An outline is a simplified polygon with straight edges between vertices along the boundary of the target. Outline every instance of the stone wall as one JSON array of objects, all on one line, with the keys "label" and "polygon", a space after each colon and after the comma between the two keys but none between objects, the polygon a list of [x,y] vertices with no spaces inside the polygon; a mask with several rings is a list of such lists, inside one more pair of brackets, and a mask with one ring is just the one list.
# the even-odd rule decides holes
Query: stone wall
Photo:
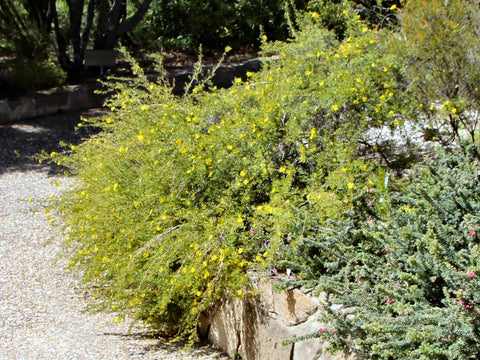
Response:
[{"label": "stone wall", "polygon": [[[235,78],[241,78],[245,81],[247,72],[258,72],[261,68],[261,61],[257,59],[253,59],[239,64],[227,64],[219,66],[216,70],[214,75],[211,80],[213,85],[219,88],[227,88],[231,87]],[[169,71],[168,74],[169,79],[173,86],[173,93],[177,95],[182,95],[184,92],[184,88],[186,84],[190,79],[193,72],[193,67],[175,71]],[[212,71],[215,67],[213,66],[204,66],[202,69],[202,74],[206,75]]]},{"label": "stone wall", "polygon": [[101,107],[105,99],[104,95],[95,94],[95,90],[99,87],[95,82],[91,84],[75,85],[43,91],[40,91],[29,96],[11,98],[0,100],[0,124],[4,124],[16,121],[35,117],[51,115],[62,112],[80,110],[92,108]]},{"label": "stone wall", "polygon": [[221,302],[208,313],[203,316],[200,322],[200,335],[207,339],[211,343],[221,349],[233,358],[240,356],[244,360],[351,360],[355,358],[346,354],[332,355],[326,351],[326,343],[318,339],[312,339],[294,344],[282,345],[282,340],[315,332],[322,328],[329,329],[325,324],[319,323],[318,318],[322,308],[318,300],[310,296],[299,289],[294,289],[278,293],[273,290],[272,280],[263,280],[258,285],[258,295],[249,297],[242,300],[236,299],[226,299]]},{"label": "stone wall", "polygon": [[[97,83],[68,86],[61,88],[44,91],[40,91],[32,95],[23,97],[11,98],[0,100],[0,124],[5,124],[25,119],[56,114],[56,113],[94,108],[102,106],[105,99],[105,95],[95,94],[95,90],[101,86]],[[239,64],[228,64],[219,66],[212,79],[212,83],[219,88],[227,88],[231,86],[235,78],[239,77],[245,80],[247,71],[255,72],[260,70],[261,66],[261,60],[255,59]],[[190,80],[194,68],[186,68],[181,70],[171,71],[167,73],[169,80],[173,86],[172,92],[177,95],[182,95],[185,84]],[[205,66],[202,70],[203,74],[209,73],[215,67],[211,66]],[[149,78],[154,81],[156,76],[153,74]]]}]

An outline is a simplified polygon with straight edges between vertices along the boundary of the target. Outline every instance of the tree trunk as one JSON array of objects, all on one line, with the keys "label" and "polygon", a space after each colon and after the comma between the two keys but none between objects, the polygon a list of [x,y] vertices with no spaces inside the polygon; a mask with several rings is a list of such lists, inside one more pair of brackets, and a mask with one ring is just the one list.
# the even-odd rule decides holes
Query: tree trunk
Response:
[{"label": "tree trunk", "polygon": [[126,14],[126,0],[116,0],[113,6],[108,24],[109,24],[108,28],[103,31],[98,33],[96,38],[94,47],[97,49],[106,49],[110,50],[115,48],[117,45],[119,37],[132,29],[142,20],[149,8],[153,0],[144,0],[137,10],[136,13],[129,18],[125,18]]},{"label": "tree trunk", "polygon": [[67,1],[69,8],[69,22],[70,22],[68,38],[70,39],[72,47],[73,53],[73,57],[72,70],[74,71],[83,67],[83,57],[81,37],[81,28],[83,16],[83,13],[85,2],[84,0],[69,0]]},{"label": "tree trunk", "polygon": [[[68,24],[66,29],[62,29],[56,8],[56,6],[52,6],[52,16],[57,42],[58,50],[58,58],[62,68],[68,72],[70,76],[83,68],[84,54],[86,48],[89,42],[90,35],[96,22],[94,48],[107,50],[114,49],[117,45],[119,37],[124,34],[138,24],[145,15],[149,8],[153,0],[144,0],[138,8],[135,14],[126,19],[127,13],[127,0],[65,0],[68,6],[69,12]],[[56,0],[40,0],[55,5]],[[86,13],[86,18],[84,18],[85,5],[87,6]],[[34,2],[37,0],[29,0],[28,1]],[[71,55],[67,55],[70,51]]]}]

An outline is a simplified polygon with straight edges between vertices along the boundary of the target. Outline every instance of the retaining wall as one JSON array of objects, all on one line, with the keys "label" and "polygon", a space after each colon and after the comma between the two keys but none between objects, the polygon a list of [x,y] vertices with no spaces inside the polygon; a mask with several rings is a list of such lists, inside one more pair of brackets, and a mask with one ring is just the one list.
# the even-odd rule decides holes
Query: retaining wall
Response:
[{"label": "retaining wall", "polygon": [[[106,95],[95,94],[95,90],[100,88],[100,83],[88,83],[90,84],[75,85],[38,92],[28,96],[11,98],[4,99],[0,100],[0,124],[4,124],[35,117],[52,115],[57,113],[101,107],[105,101]],[[231,86],[235,78],[239,77],[245,79],[248,71],[254,72],[260,70],[261,66],[260,60],[254,59],[241,64],[229,65],[223,65],[218,68],[211,82],[219,88],[227,88]],[[185,69],[168,72],[169,81],[173,84],[173,93],[177,95],[182,94],[186,82],[190,80],[193,70],[192,68]],[[205,66],[202,71],[205,74],[214,68],[211,66]],[[155,79],[155,74],[152,74],[151,78]]]}]

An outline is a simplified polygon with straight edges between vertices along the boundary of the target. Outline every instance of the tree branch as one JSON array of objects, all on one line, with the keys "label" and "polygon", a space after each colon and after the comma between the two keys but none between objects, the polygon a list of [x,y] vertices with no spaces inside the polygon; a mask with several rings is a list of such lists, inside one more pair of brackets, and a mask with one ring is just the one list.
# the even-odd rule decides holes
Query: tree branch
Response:
[{"label": "tree branch", "polygon": [[144,0],[143,2],[137,10],[135,14],[121,22],[118,27],[117,32],[117,36],[123,35],[123,34],[127,32],[133,28],[142,20],[149,8],[153,0]]}]

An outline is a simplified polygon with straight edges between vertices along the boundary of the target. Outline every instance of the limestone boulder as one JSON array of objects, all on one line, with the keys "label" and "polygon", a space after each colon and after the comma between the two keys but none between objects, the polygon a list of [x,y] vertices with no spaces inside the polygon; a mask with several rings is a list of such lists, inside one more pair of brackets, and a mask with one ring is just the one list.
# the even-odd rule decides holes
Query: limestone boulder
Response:
[{"label": "limestone boulder", "polygon": [[239,357],[244,360],[349,360],[354,358],[346,354],[332,355],[326,351],[326,343],[319,339],[313,339],[293,344],[283,345],[281,341],[298,336],[313,333],[319,329],[329,327],[318,322],[319,314],[323,309],[317,300],[298,289],[276,292],[273,287],[273,280],[264,280],[256,283],[256,295],[249,296],[243,299],[234,298],[230,299],[225,298],[204,315],[200,322],[200,332],[211,343],[224,351],[232,358]]}]

